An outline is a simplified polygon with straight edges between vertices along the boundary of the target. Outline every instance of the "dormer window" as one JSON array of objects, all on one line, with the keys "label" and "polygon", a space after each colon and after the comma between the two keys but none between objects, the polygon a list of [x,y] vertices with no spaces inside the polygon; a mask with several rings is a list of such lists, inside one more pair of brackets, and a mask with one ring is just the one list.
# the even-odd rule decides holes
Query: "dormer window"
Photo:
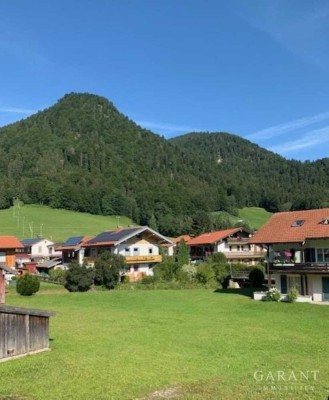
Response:
[{"label": "dormer window", "polygon": [[320,223],[320,224],[325,225],[329,225],[329,217],[324,217],[326,218],[323,218],[321,222]]},{"label": "dormer window", "polygon": [[291,225],[291,227],[300,227],[304,224],[305,220],[295,220]]}]

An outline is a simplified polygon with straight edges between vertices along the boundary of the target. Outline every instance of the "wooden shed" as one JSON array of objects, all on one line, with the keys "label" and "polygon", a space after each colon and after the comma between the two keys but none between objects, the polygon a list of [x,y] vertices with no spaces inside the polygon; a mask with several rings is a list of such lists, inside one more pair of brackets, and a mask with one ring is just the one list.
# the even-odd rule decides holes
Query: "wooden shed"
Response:
[{"label": "wooden shed", "polygon": [[43,310],[23,308],[4,305],[0,305],[0,362],[14,358],[49,350],[49,317],[55,315],[55,312]]}]

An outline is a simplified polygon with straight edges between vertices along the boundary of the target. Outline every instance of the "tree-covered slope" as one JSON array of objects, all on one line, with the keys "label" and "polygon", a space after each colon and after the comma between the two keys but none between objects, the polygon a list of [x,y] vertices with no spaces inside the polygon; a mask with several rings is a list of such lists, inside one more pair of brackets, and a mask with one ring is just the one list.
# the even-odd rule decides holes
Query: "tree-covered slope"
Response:
[{"label": "tree-covered slope", "polygon": [[191,154],[195,154],[207,158],[220,166],[220,175],[231,203],[238,207],[251,206],[263,207],[270,211],[310,208],[327,206],[328,202],[329,174],[329,159],[320,160],[316,162],[302,162],[286,159],[240,137],[225,133],[191,133],[172,139],[171,142]]},{"label": "tree-covered slope", "polygon": [[16,197],[25,203],[39,203],[53,207],[105,215],[125,215],[140,224],[147,224],[167,235],[172,235],[221,227],[221,221],[211,221],[208,212],[223,210],[233,212],[237,208],[248,206],[263,207],[270,211],[327,206],[329,176],[327,159],[312,163],[290,161],[263,149],[237,136],[221,133],[195,133],[182,136],[169,141],[139,126],[118,111],[107,99],[94,95],[73,93],[65,96],[53,106],[26,119],[0,129],[0,208],[8,208]]},{"label": "tree-covered slope", "polygon": [[0,207],[5,208],[11,203],[14,196],[27,203],[41,203],[57,208],[62,208],[98,214],[119,214],[128,216],[138,223],[155,225],[168,233],[188,229],[191,221],[185,218],[200,209],[208,211],[220,208],[221,197],[226,196],[218,188],[220,180],[217,174],[218,168],[209,161],[190,154],[155,134],[140,127],[123,115],[106,99],[94,95],[73,93],[66,96],[53,106],[24,120],[0,129]]}]

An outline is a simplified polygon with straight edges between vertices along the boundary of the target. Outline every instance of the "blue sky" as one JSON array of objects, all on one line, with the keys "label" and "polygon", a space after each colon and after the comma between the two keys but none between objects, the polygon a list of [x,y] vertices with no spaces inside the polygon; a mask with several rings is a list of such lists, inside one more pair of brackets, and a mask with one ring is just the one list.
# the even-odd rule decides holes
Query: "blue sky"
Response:
[{"label": "blue sky", "polygon": [[16,121],[53,104],[68,92],[88,92],[105,96],[114,103],[119,110],[141,125],[166,137],[171,137],[192,131],[226,131],[246,138],[289,159],[312,160],[329,156],[329,4],[327,0],[229,0],[68,0],[45,1],[3,0],[0,4],[0,52],[1,56],[0,93],[0,126]]}]

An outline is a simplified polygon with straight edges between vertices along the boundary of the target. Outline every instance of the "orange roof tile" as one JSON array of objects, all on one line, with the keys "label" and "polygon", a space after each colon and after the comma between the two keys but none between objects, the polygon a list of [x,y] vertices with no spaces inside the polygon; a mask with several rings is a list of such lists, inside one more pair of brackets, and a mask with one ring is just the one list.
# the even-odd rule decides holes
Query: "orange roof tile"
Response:
[{"label": "orange roof tile", "polygon": [[[271,218],[253,237],[250,242],[257,244],[286,243],[303,242],[307,239],[329,238],[329,225],[321,224],[322,219],[329,218],[329,208],[322,209],[308,210],[276,213]],[[304,221],[301,226],[291,226],[296,221]]]},{"label": "orange roof tile", "polygon": [[187,242],[187,245],[190,246],[215,243],[233,234],[242,230],[242,228],[233,228],[229,229],[206,233],[200,235],[192,239]]},{"label": "orange roof tile", "polygon": [[16,237],[12,236],[0,236],[0,249],[14,249],[23,248],[23,246],[22,244]]},{"label": "orange roof tile", "polygon": [[190,241],[193,238],[188,235],[181,235],[181,236],[174,238],[172,238],[172,242],[175,244],[179,243],[182,239],[186,242]]}]

